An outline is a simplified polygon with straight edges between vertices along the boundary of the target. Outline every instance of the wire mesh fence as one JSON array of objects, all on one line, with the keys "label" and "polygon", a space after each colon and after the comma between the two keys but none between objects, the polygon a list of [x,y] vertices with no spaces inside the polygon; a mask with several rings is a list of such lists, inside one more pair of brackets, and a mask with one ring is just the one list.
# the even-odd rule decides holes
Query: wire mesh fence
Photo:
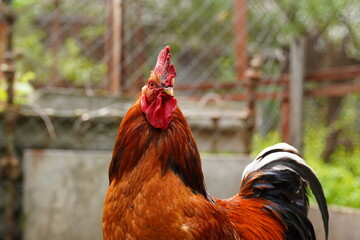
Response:
[{"label": "wire mesh fence", "polygon": [[[290,69],[290,43],[301,36],[306,40],[305,57],[306,76],[304,109],[305,151],[310,146],[318,144],[321,151],[320,157],[331,163],[334,153],[344,151],[356,151],[360,140],[359,111],[360,73],[360,27],[360,3],[356,0],[307,0],[295,2],[284,0],[261,0],[243,1],[221,0],[177,0],[173,1],[153,0],[106,0],[63,0],[11,1],[11,9],[6,8],[8,1],[1,1],[0,32],[0,61],[5,62],[6,35],[9,31],[6,15],[10,11],[16,15],[16,21],[12,29],[12,45],[16,64],[15,103],[21,105],[20,115],[17,119],[13,139],[18,150],[25,148],[56,148],[111,150],[119,122],[143,85],[155,63],[158,52],[166,45],[171,44],[174,62],[178,73],[175,86],[177,96],[202,151],[229,152],[244,152],[249,141],[246,131],[249,121],[246,70],[250,68],[250,60],[260,58],[261,78],[256,89],[256,135],[265,136],[270,132],[282,130],[281,122],[284,116],[282,105],[287,93]],[[0,96],[0,132],[6,136],[6,81],[2,76]],[[335,80],[330,76],[315,73],[335,68],[340,69]],[[5,154],[8,138],[0,138],[1,151]],[[313,75],[317,81],[310,81]],[[322,141],[316,141],[320,134]]]},{"label": "wire mesh fence", "polygon": [[[111,82],[118,81],[116,89],[120,94],[134,96],[138,92],[153,66],[158,52],[164,45],[171,44],[175,56],[173,60],[178,70],[177,83],[179,96],[203,97],[206,92],[218,93],[223,99],[244,99],[243,73],[237,71],[236,65],[248,66],[247,59],[239,58],[236,47],[237,41],[241,42],[242,50],[249,59],[261,53],[262,61],[261,68],[264,81],[268,80],[272,85],[260,85],[258,90],[267,93],[258,104],[262,113],[267,115],[266,121],[259,118],[260,132],[267,132],[277,126],[279,121],[279,102],[283,96],[281,92],[283,87],[280,83],[283,76],[289,72],[289,46],[293,38],[305,36],[307,44],[306,53],[306,70],[310,72],[326,68],[353,65],[358,64],[357,34],[355,30],[360,21],[353,12],[359,7],[356,1],[331,1],[330,7],[323,1],[290,4],[285,1],[251,1],[237,9],[234,1],[178,1],[169,3],[161,1],[52,1],[14,2],[14,9],[18,16],[14,31],[14,46],[19,55],[17,62],[17,78],[38,88],[61,87],[81,88],[90,96],[103,93],[111,87]],[[242,27],[246,28],[246,35],[238,37],[236,17],[247,6],[247,20]]]}]

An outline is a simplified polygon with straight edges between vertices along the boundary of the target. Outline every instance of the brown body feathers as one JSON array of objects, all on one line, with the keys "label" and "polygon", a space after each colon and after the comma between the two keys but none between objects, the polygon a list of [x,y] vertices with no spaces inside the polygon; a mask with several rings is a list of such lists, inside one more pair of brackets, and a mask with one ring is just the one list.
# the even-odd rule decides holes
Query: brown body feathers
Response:
[{"label": "brown body feathers", "polygon": [[171,58],[170,47],[166,46],[160,53],[155,67],[137,99],[120,124],[109,169],[109,179],[110,185],[105,198],[103,217],[103,240],[138,239],[146,240],[171,239],[205,239],[209,240],[262,239],[272,240],[283,239],[296,239],[307,240],[316,238],[312,224],[307,217],[308,207],[307,188],[311,189],[318,203],[323,219],[326,236],[328,232],[328,214],[326,202],[321,185],[313,171],[299,155],[296,149],[285,143],[281,143],[265,149],[244,171],[239,193],[227,200],[215,199],[208,194],[205,186],[200,157],[195,140],[185,118],[179,108],[173,94],[174,79],[176,72],[174,65],[170,63]]}]

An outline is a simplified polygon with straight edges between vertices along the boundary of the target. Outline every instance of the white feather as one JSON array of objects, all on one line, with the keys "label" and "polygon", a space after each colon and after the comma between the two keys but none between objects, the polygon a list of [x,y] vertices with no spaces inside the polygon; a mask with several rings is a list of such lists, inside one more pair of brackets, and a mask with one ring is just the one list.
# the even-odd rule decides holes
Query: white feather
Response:
[{"label": "white feather", "polygon": [[[315,172],[305,162],[298,154],[299,154],[298,150],[292,146],[286,143],[279,143],[263,150],[255,159],[255,160],[245,167],[242,178],[243,179],[249,174],[253,172],[259,171],[262,167],[274,161],[281,159],[286,158],[290,161],[294,161],[309,168],[315,175]],[[277,170],[288,169],[293,170],[286,166],[279,164],[271,169]]]}]

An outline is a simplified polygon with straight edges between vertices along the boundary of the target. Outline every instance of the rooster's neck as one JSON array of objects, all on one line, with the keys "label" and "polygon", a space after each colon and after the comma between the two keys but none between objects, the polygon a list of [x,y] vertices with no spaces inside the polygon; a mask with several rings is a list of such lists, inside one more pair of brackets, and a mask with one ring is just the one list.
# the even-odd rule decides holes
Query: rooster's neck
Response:
[{"label": "rooster's neck", "polygon": [[200,157],[197,146],[190,129],[184,117],[179,108],[174,111],[172,120],[167,129],[163,130],[152,127],[146,119],[145,115],[141,110],[139,98],[134,106],[129,109],[120,126],[114,148],[112,160],[109,169],[109,178],[110,182],[114,179],[120,180],[126,174],[134,170],[141,162],[146,161],[154,163],[152,166],[160,171],[163,177],[169,169],[180,177],[185,186],[189,187],[194,193],[199,194],[210,200],[206,192],[202,170]]}]

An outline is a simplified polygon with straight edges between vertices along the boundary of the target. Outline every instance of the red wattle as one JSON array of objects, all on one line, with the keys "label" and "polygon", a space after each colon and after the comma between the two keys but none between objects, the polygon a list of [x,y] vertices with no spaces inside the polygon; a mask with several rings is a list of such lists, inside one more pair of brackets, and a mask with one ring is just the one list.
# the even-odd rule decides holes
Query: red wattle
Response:
[{"label": "red wattle", "polygon": [[157,95],[156,99],[149,104],[146,99],[146,95],[143,95],[141,99],[141,106],[142,110],[145,114],[148,121],[153,127],[162,129],[163,130],[167,129],[167,128],[173,117],[173,112],[175,111],[177,104],[177,100],[172,96],[165,94],[161,92]]}]

